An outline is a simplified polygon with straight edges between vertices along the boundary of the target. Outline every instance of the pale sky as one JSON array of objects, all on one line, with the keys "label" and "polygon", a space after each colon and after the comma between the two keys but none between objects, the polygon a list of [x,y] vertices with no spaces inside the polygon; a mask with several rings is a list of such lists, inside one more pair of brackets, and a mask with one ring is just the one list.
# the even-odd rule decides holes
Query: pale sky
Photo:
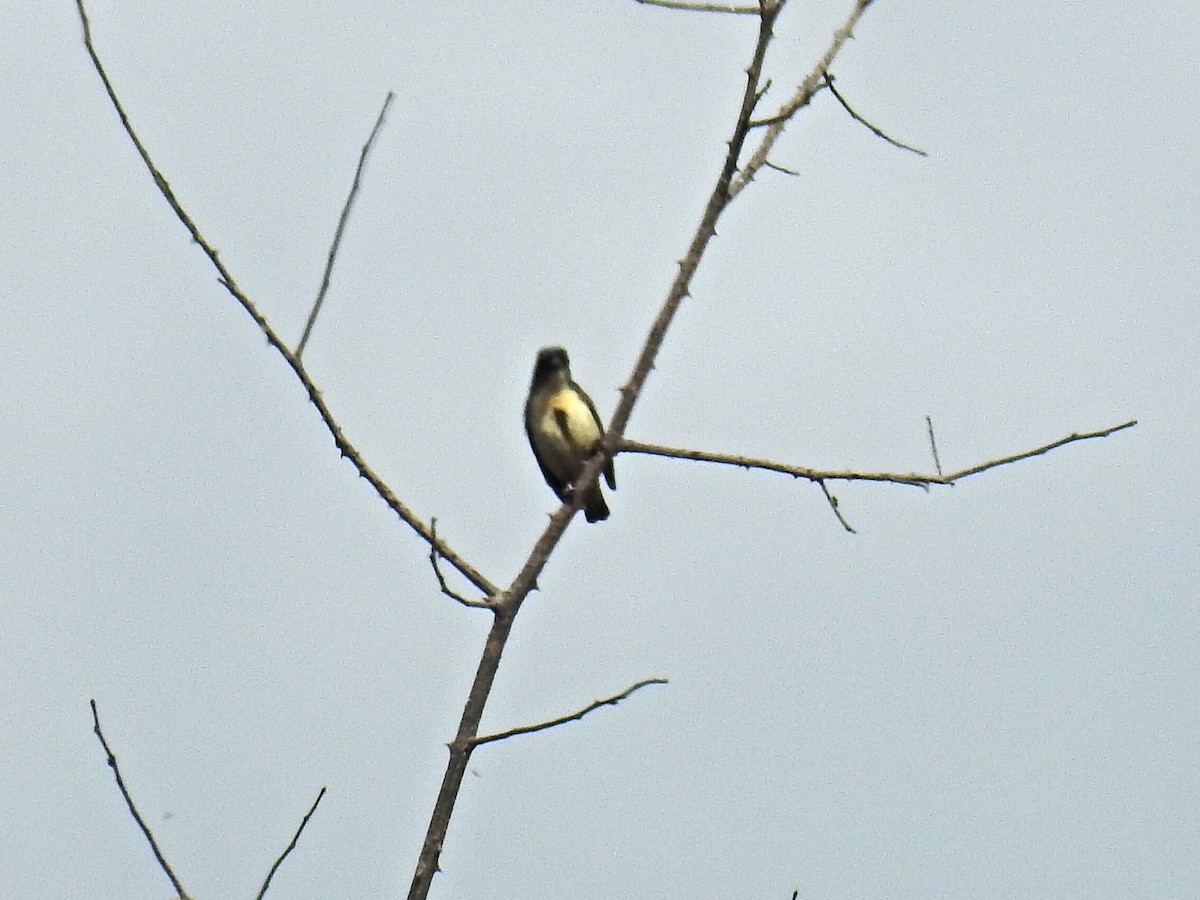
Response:
[{"label": "pale sky", "polygon": [[[933,417],[943,464],[953,469],[1136,417],[1139,427],[933,491],[862,483],[834,488],[856,536],[842,531],[817,487],[781,475],[621,455],[607,523],[574,522],[517,621],[483,725],[490,732],[565,714],[649,676],[670,679],[584,721],[477,750],[447,840],[433,898],[1031,898],[1200,896],[1200,531],[1195,449],[1200,440],[1199,14],[1193,2],[909,4],[877,0],[832,70],[856,110],[929,158],[888,147],[823,94],[791,126],[771,158],[800,177],[765,171],[727,213],[628,426],[629,438],[831,468],[930,470],[925,415]],[[426,549],[340,457],[296,379],[221,285],[142,169],[84,52],[74,4],[0,2],[4,327],[0,332],[0,395],[9,438],[0,516],[0,896],[7,898],[168,898],[172,890],[126,810],[91,728],[92,697],[131,790],[186,888],[199,900],[253,896],[322,785],[329,791],[267,897],[370,898],[404,895],[489,618],[440,596]],[[485,3],[89,2],[95,42],[136,126],[183,202],[262,312],[294,344],[312,302],[359,151],[388,89],[397,96],[367,172],[306,362],[348,437],[399,496],[495,582],[509,582],[557,505],[529,453],[520,414],[537,348],[560,343],[607,421],[716,178],[756,34],[753,18],[667,12],[627,0]],[[766,65],[774,104],[808,71],[852,3],[816,0],[786,8]]]}]

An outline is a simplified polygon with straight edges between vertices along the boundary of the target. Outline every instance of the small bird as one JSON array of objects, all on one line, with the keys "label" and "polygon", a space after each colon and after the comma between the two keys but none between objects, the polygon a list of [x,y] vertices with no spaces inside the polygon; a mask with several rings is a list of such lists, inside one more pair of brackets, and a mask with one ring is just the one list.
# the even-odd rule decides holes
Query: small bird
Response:
[{"label": "small bird", "polygon": [[[580,470],[597,449],[604,435],[603,425],[590,398],[571,378],[567,352],[562,347],[547,347],[538,352],[525,409],[525,427],[532,450],[547,483],[562,501],[568,501]],[[607,519],[609,512],[597,478],[586,491],[583,506],[586,520],[590,523]],[[615,490],[614,464],[610,457],[603,471],[609,488]]]}]

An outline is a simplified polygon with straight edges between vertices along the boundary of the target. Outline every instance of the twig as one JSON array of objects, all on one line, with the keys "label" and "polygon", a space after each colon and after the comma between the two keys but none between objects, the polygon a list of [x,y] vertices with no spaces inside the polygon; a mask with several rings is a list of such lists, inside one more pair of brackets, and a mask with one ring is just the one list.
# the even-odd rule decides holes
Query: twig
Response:
[{"label": "twig", "polygon": [[594,702],[574,713],[533,725],[519,727],[496,733],[474,738],[472,743],[475,747],[488,743],[507,739],[512,737],[541,731],[581,719],[590,713],[604,706],[614,706],[641,688],[654,684],[667,684],[668,680],[664,678],[651,678],[636,683],[619,694]]},{"label": "twig", "polygon": [[926,418],[927,427],[933,459],[935,464],[935,468],[939,476],[943,476],[943,471],[941,465],[938,451],[932,424],[931,417],[927,415]]},{"label": "twig", "polygon": [[768,77],[761,85],[756,92],[754,103],[756,109],[758,104],[769,91],[773,84],[773,80]]},{"label": "twig", "polygon": [[241,290],[213,247],[207,240],[178,200],[166,179],[157,167],[134,129],[93,46],[89,23],[82,0],[76,0],[82,26],[85,47],[126,132],[155,183],[177,217],[216,269],[221,284],[253,320],[266,337],[269,344],[281,355],[300,381],[342,456],[348,460],[396,515],[430,544],[437,542],[438,553],[484,594],[493,595],[498,590],[491,582],[451,548],[434,537],[428,527],[403,503],[368,465],[356,448],[347,440],[315,384],[309,376],[298,356],[291,352],[247,295]]},{"label": "twig", "polygon": [[817,481],[831,509],[835,516],[846,531],[853,534],[857,534],[856,530],[852,527],[844,517],[839,508],[839,504],[837,499],[830,491],[824,479],[821,479]]},{"label": "twig", "polygon": [[896,147],[916,154],[923,157],[928,157],[927,152],[901,142],[892,138],[859,114],[850,106],[844,97],[837,89],[834,84],[834,77],[827,71],[824,75],[825,84],[833,95],[852,118],[867,128],[877,136]]},{"label": "twig", "polygon": [[683,0],[635,0],[640,4],[678,10],[751,15],[758,15],[760,11],[759,7],[743,6],[737,6],[730,4],[704,3],[694,3]]},{"label": "twig", "polygon": [[394,97],[394,92],[389,91],[369,136],[362,148],[352,184],[339,218],[334,238],[327,256],[327,260],[318,294],[309,315],[301,338],[295,352],[297,359],[301,357],[305,348],[329,287],[332,269],[339,249],[346,223],[360,187],[361,178],[368,157],[384,121],[387,112]]},{"label": "twig", "polygon": [[140,814],[128,790],[123,778],[116,758],[105,738],[99,721],[96,701],[91,698],[90,703],[95,733],[105,751],[107,763],[112,770],[120,792],[131,814],[148,842],[159,865],[171,882],[180,900],[188,900],[189,895],[179,881],[163,854],[149,828]]},{"label": "twig", "polygon": [[952,484],[967,477],[1001,466],[1042,455],[1073,442],[1107,437],[1112,434],[1138,425],[1137,420],[1131,420],[1118,425],[1092,432],[1082,433],[1075,433],[1031,450],[992,460],[957,471],[938,479],[929,479],[929,484]]},{"label": "twig", "polygon": [[[464,606],[475,608],[483,608],[488,609],[492,608],[492,604],[486,600],[473,600],[462,595],[450,588],[439,566],[437,544],[430,544],[430,550],[429,559],[442,593]],[[431,517],[430,524],[431,532],[436,538],[436,517]]]},{"label": "twig", "polygon": [[994,459],[946,474],[929,474],[853,471],[849,470],[824,470],[786,464],[767,459],[670,447],[623,439],[620,444],[620,453],[637,453],[771,471],[819,483],[825,481],[856,481],[883,482],[922,487],[934,485],[951,485],[967,477],[998,467],[1042,455],[1072,442],[1102,438],[1134,426],[1138,421],[1133,420],[1096,431],[1072,434],[1033,449]]},{"label": "twig", "polygon": [[764,164],[766,167],[790,176],[801,177],[799,172],[767,160]]},{"label": "twig", "polygon": [[267,875],[265,880],[257,896],[257,900],[262,900],[268,889],[272,879],[281,864],[296,846],[299,838],[326,792],[326,787],[322,787],[313,803],[305,815],[287,847],[275,861]]},{"label": "twig", "polygon": [[[447,830],[469,761],[482,713],[493,684],[503,650],[508,638],[519,603],[509,603],[505,596],[497,597],[493,609],[494,617],[463,712],[455,738],[449,744],[449,760],[433,809],[408,893],[409,900],[426,900],[433,877],[439,869],[439,861]],[[565,505],[552,518],[551,528],[557,518],[563,528],[570,517],[563,512]]]}]

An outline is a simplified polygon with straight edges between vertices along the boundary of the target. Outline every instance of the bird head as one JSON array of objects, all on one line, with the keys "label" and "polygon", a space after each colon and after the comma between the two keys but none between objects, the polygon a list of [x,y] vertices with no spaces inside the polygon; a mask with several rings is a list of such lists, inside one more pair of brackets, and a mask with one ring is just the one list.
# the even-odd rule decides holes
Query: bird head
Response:
[{"label": "bird head", "polygon": [[566,350],[561,347],[547,347],[541,349],[538,353],[533,376],[534,383],[542,383],[559,372],[569,375],[569,359]]}]

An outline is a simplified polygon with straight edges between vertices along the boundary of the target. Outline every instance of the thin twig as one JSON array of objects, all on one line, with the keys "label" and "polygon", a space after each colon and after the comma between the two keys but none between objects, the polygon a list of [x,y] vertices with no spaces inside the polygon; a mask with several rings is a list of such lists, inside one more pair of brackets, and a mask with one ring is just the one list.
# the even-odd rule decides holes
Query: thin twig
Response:
[{"label": "thin twig", "polygon": [[799,172],[774,163],[768,160],[764,163],[765,167],[778,171],[789,176],[800,177],[801,173]]},{"label": "thin twig", "polygon": [[[429,559],[442,593],[466,607],[491,609],[493,605],[486,600],[473,600],[462,595],[450,588],[439,566],[437,545],[431,543],[430,548]],[[430,524],[431,532],[436,538],[436,517],[431,517]]]},{"label": "thin twig", "polygon": [[361,178],[368,157],[385,119],[386,114],[394,97],[394,92],[389,91],[369,136],[362,148],[352,184],[339,218],[334,238],[327,256],[327,260],[318,294],[309,315],[301,338],[295,352],[297,359],[301,357],[305,348],[329,287],[332,269],[335,261],[350,212],[360,187]]},{"label": "thin twig", "polygon": [[654,684],[669,684],[666,678],[650,678],[634,684],[619,694],[594,702],[574,713],[533,725],[514,728],[502,732],[476,737],[472,742],[474,746],[507,739],[516,736],[534,733],[579,720],[590,713],[604,706],[614,706],[641,688]]},{"label": "thin twig", "polygon": [[962,469],[938,479],[929,479],[928,484],[952,484],[967,477],[1001,466],[1042,455],[1066,445],[1074,442],[1102,438],[1137,425],[1137,420],[1131,420],[1121,424],[1093,432],[1081,433],[1073,433],[1065,437],[1033,449],[982,463],[975,466]]},{"label": "thin twig", "polygon": [[850,116],[868,129],[877,136],[896,147],[916,154],[923,157],[928,157],[927,152],[901,142],[892,138],[859,114],[850,106],[844,97],[837,89],[834,84],[834,77],[827,71],[824,76],[826,86]]},{"label": "thin twig", "polygon": [[927,415],[926,420],[928,433],[932,455],[935,464],[935,468],[939,477],[944,475],[941,465],[936,441],[932,424],[931,417]]},{"label": "thin twig", "polygon": [[171,882],[180,900],[188,900],[189,896],[165,858],[154,837],[138,810],[128,790],[123,778],[115,755],[107,742],[100,725],[96,701],[91,698],[90,703],[94,726],[94,731],[105,751],[107,763],[112,770],[120,792],[132,816],[148,842],[158,863]]},{"label": "thin twig", "polygon": [[853,534],[857,534],[856,530],[851,526],[840,511],[838,500],[829,489],[824,478],[817,481],[831,509],[835,516],[846,531]]},{"label": "thin twig", "polygon": [[322,787],[313,803],[305,815],[287,847],[275,861],[267,875],[265,880],[257,896],[257,900],[262,900],[268,889],[274,875],[283,862],[296,846],[299,838],[326,792],[326,787]]},{"label": "thin twig", "polygon": [[166,179],[157,167],[133,127],[93,46],[89,23],[82,0],[76,0],[82,26],[85,47],[126,132],[155,183],[177,217],[217,271],[220,283],[254,321],[269,343],[284,359],[303,386],[341,455],[349,461],[394,513],[428,543],[437,542],[438,553],[484,594],[495,594],[498,590],[487,578],[450,547],[433,536],[428,526],[409,509],[371,468],[358,451],[347,439],[299,357],[292,353],[255,305],[240,288],[212,245],[207,240],[178,200]]},{"label": "thin twig", "polygon": [[967,477],[998,467],[1042,455],[1072,442],[1102,438],[1135,426],[1138,420],[1131,420],[1118,425],[1090,432],[1076,433],[1029,450],[994,459],[946,474],[929,474],[855,471],[849,470],[825,470],[787,464],[768,459],[671,447],[624,439],[620,443],[620,452],[653,455],[777,472],[819,483],[826,480],[883,482],[922,487],[934,485],[951,485]]},{"label": "thin twig", "polygon": [[705,3],[694,3],[683,0],[635,0],[640,4],[678,10],[691,11],[749,15],[758,15],[760,11],[759,7],[743,6],[737,6],[729,4]]}]

